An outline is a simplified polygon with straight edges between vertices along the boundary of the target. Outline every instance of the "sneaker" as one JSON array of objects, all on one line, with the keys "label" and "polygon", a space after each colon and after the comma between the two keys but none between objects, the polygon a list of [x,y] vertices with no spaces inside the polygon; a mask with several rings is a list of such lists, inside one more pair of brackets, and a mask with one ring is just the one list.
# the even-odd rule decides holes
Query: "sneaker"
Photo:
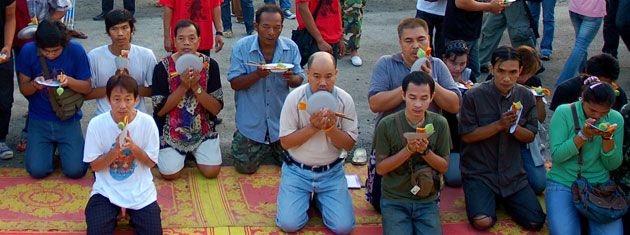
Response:
[{"label": "sneaker", "polygon": [[290,19],[294,19],[296,18],[295,14],[293,14],[289,9],[285,9],[287,10],[284,10],[285,18]]},{"label": "sneaker", "polygon": [[5,142],[0,142],[0,159],[9,159],[13,158],[13,153],[11,149],[7,146]]},{"label": "sneaker", "polygon": [[351,59],[351,63],[356,67],[358,67],[362,65],[362,60],[358,55],[356,56],[352,56]]}]

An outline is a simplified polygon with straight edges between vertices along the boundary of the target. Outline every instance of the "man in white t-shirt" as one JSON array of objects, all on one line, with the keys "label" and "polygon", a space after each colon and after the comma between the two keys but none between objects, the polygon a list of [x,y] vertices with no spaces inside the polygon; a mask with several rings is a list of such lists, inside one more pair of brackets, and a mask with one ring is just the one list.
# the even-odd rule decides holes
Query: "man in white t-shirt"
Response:
[{"label": "man in white t-shirt", "polygon": [[[134,107],[139,97],[138,86],[133,78],[124,74],[112,76],[106,85],[106,97],[112,107],[111,111],[96,116],[89,123],[87,129],[83,161],[89,163],[95,174],[95,180],[89,201],[85,209],[87,228],[87,234],[100,234],[113,233],[117,223],[117,216],[122,213],[123,218],[128,211],[130,218],[130,223],[134,228],[136,234],[161,234],[162,230],[159,206],[157,202],[157,193],[153,180],[151,169],[158,162],[159,144],[159,135],[157,127],[152,117],[147,114],[137,111]],[[120,140],[121,134],[127,137]]]},{"label": "man in white t-shirt", "polygon": [[[324,224],[336,234],[349,234],[356,225],[354,217],[352,202],[347,186],[343,164],[343,158],[339,158],[342,149],[349,151],[354,147],[358,134],[358,123],[353,98],[343,90],[335,86],[337,71],[334,57],[326,52],[316,52],[309,58],[307,71],[308,83],[296,88],[287,96],[281,112],[280,121],[280,139],[282,147],[289,153],[282,167],[282,176],[278,194],[276,223],[284,232],[293,232],[302,228],[308,221],[307,212],[311,195],[321,211]],[[331,92],[335,98],[338,106],[337,110],[323,109],[310,114],[304,108],[312,94],[318,92]],[[348,119],[338,118],[335,113],[345,115]]]},{"label": "man in white t-shirt", "polygon": [[[111,37],[111,44],[95,48],[88,53],[92,78],[92,92],[86,95],[86,99],[96,99],[97,108],[95,116],[108,111],[112,109],[105,96],[105,86],[111,76],[120,73],[126,73],[135,79],[139,87],[139,96],[138,103],[134,106],[137,110],[147,113],[144,101],[144,97],[150,97],[153,73],[156,63],[156,58],[151,50],[143,47],[131,44],[131,38],[135,30],[135,19],[132,13],[123,9],[119,9],[109,12],[105,17],[106,32]],[[125,57],[122,53],[123,49],[127,51],[128,65],[125,69],[118,69],[116,63],[121,60],[116,57]]]}]

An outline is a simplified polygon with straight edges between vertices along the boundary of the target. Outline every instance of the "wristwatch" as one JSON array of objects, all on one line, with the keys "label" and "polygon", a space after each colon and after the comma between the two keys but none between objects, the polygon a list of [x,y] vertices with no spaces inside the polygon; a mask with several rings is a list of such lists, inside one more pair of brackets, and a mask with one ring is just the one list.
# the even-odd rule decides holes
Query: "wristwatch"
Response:
[{"label": "wristwatch", "polygon": [[424,152],[420,153],[422,155],[427,155],[432,148],[432,144],[430,142],[427,146],[427,147]]},{"label": "wristwatch", "polygon": [[223,32],[219,31],[217,31],[216,30],[215,35],[219,35],[223,36]]},{"label": "wristwatch", "polygon": [[203,88],[199,87],[198,88],[196,91],[197,94],[201,94],[202,93],[202,89]]}]

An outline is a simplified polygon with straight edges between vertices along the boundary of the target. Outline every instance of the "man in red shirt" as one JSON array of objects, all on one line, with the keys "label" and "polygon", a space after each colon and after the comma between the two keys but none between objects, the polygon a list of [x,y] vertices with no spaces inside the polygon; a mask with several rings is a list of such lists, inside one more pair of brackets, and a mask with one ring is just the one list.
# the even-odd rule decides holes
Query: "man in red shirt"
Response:
[{"label": "man in red shirt", "polygon": [[[318,51],[325,51],[336,57],[345,53],[345,47],[342,38],[342,31],[341,8],[339,0],[296,0],[297,8],[297,13],[298,29],[306,28],[313,38],[317,43],[317,47],[311,49],[310,55]],[[318,4],[321,4],[314,20],[314,14]]]},{"label": "man in red shirt", "polygon": [[[223,48],[224,41],[222,33],[223,29],[221,18],[220,0],[160,0],[159,3],[164,6],[164,14],[163,18],[164,30],[164,49],[168,52],[175,52],[176,50],[173,43],[174,37],[173,29],[179,20],[184,19],[189,19],[198,24],[201,32],[201,43],[197,51],[209,56],[210,50],[213,49],[213,41],[215,52],[219,52]],[[216,38],[213,37],[212,29],[213,23],[216,30]]]}]

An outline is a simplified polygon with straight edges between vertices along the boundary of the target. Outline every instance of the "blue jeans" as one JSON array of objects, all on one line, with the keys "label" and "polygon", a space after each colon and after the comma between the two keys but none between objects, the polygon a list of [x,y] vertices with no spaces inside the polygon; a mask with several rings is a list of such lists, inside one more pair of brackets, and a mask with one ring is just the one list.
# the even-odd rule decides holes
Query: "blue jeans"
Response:
[{"label": "blue jeans", "polygon": [[351,197],[349,192],[347,186],[343,164],[339,163],[328,170],[323,172],[314,172],[303,169],[293,164],[287,165],[285,162],[282,166],[282,173],[277,202],[277,210],[276,225],[286,232],[293,232],[298,230],[305,226],[308,220],[307,210],[309,209],[311,194],[315,193],[314,199],[321,212],[323,219],[323,223],[336,234],[347,234],[351,232],[356,225]]},{"label": "blue jeans", "polygon": [[[280,7],[284,10],[290,10],[291,6],[291,1],[289,0],[279,0],[280,4]],[[275,4],[275,0],[264,0],[264,3],[267,4]]]},{"label": "blue jeans", "polygon": [[[548,216],[548,223],[550,235],[563,234],[581,234],[580,215],[573,203],[571,188],[551,180],[547,180],[545,199]],[[623,234],[623,228],[622,219],[606,224],[600,224],[590,221],[588,221],[589,234],[594,234],[619,235]]]},{"label": "blue jeans", "polygon": [[460,161],[460,153],[454,153],[452,152],[450,153],[448,169],[443,175],[444,179],[446,185],[453,187],[457,187],[461,186],[462,182],[461,171],[459,167]]},{"label": "blue jeans", "polygon": [[[474,77],[475,78],[479,78],[481,74],[480,71],[479,51],[479,47],[478,43],[479,39],[475,39],[477,40],[469,41],[465,41],[469,48],[469,52],[468,63],[467,67],[471,69],[472,70],[471,79]],[[446,45],[450,42],[455,40],[457,39],[450,39],[445,37],[445,41],[444,44]]]},{"label": "blue jeans", "polygon": [[601,17],[588,17],[570,11],[570,17],[576,34],[575,45],[555,85],[556,87],[563,82],[573,77],[578,73],[583,72],[587,59],[587,50],[597,33],[602,24],[603,18]]},{"label": "blue jeans", "polygon": [[398,202],[382,197],[381,200],[382,224],[384,235],[393,234],[442,234],[442,228],[438,208],[437,201],[425,203],[420,203]]},{"label": "blue jeans", "polygon": [[521,155],[523,162],[523,166],[528,176],[528,181],[530,186],[535,193],[538,194],[542,193],[545,189],[546,185],[546,171],[544,165],[536,166],[533,161],[530,149],[528,149],[526,144],[521,144]]},{"label": "blue jeans", "polygon": [[542,4],[543,15],[543,31],[542,38],[540,44],[541,54],[549,56],[552,54],[552,45],[554,37],[555,21],[555,7],[557,0],[542,0],[542,3],[529,1],[528,3],[529,7],[532,17],[534,20],[534,29],[538,30],[539,26],[540,10]]},{"label": "blue jeans", "polygon": [[30,117],[28,124],[28,143],[26,151],[25,168],[33,178],[42,178],[53,172],[53,155],[56,146],[59,151],[63,173],[70,178],[80,178],[84,176],[88,167],[83,161],[84,140],[80,120],[52,121],[38,120]]},{"label": "blue jeans", "polygon": [[[243,18],[246,29],[247,34],[251,33],[255,30],[253,25],[254,19],[254,11],[253,0],[240,0],[241,4]],[[224,31],[232,30],[231,15],[231,9],[230,5],[232,0],[226,0],[221,3],[221,17],[223,25]]]}]

